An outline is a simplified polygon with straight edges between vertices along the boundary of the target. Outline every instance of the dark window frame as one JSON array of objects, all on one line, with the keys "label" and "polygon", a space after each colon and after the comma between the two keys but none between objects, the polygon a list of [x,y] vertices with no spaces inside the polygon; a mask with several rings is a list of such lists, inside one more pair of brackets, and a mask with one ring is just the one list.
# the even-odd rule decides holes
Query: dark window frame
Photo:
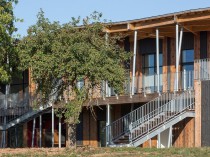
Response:
[{"label": "dark window frame", "polygon": [[[153,75],[157,74],[157,65],[156,67],[157,62],[156,57],[156,53],[144,53],[146,54],[142,54],[142,64],[143,62],[142,66],[143,74],[145,74],[145,69],[154,68],[154,74]],[[145,66],[145,60],[146,56],[150,56],[148,55],[154,55],[154,66]],[[160,69],[163,68],[163,53],[161,52],[160,51],[159,56],[162,55],[162,63],[159,67]]]},{"label": "dark window frame", "polygon": [[[182,53],[180,57],[181,62],[181,66],[182,72],[184,70],[183,67],[187,65],[192,65],[194,70],[194,60],[195,56],[194,58],[195,53],[194,49],[183,49],[181,53]],[[183,57],[184,51],[190,51],[188,50],[193,50],[193,61],[189,62],[183,62]]]}]

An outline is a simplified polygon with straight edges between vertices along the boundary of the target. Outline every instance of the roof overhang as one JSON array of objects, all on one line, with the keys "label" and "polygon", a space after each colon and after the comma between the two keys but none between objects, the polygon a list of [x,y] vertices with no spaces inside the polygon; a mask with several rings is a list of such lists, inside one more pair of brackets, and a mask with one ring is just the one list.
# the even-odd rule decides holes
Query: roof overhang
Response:
[{"label": "roof overhang", "polygon": [[153,37],[155,34],[155,29],[158,28],[160,33],[160,36],[165,37],[175,37],[175,25],[178,24],[185,29],[183,30],[185,31],[194,33],[195,35],[200,31],[210,31],[210,8],[204,8],[206,9],[201,9],[191,10],[180,12],[169,14],[140,19],[136,20],[132,20],[120,22],[110,23],[106,25],[106,30],[104,30],[108,33],[126,33],[132,35],[135,30],[139,32],[139,36],[141,36],[141,38],[149,37]]}]

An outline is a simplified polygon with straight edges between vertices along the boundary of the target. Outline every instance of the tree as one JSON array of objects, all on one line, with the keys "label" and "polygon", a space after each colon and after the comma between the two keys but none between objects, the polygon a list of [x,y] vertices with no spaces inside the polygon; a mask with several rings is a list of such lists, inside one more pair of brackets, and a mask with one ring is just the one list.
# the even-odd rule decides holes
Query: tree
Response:
[{"label": "tree", "polygon": [[18,55],[15,46],[15,40],[12,36],[16,29],[14,25],[14,22],[16,19],[13,13],[13,6],[15,3],[16,5],[18,1],[16,0],[1,0],[0,3],[0,83],[5,83],[5,84],[10,82],[13,75],[16,75],[18,71],[17,67],[18,63]]},{"label": "tree", "polygon": [[[123,90],[123,84],[125,80],[125,76],[124,61],[129,59],[130,53],[125,52],[118,44],[122,41],[122,37],[118,35],[110,35],[107,40],[106,34],[103,32],[105,25],[100,20],[102,15],[95,12],[88,17],[82,20],[84,25],[79,25],[81,22],[80,18],[72,18],[71,22],[61,25],[57,22],[51,23],[44,15],[42,10],[38,15],[38,19],[37,23],[28,29],[28,35],[19,42],[19,47],[21,63],[20,65],[22,70],[28,69],[28,68],[32,69],[32,77],[37,86],[37,91],[36,91],[40,98],[37,104],[43,104],[43,102],[47,103],[52,96],[52,89],[57,91],[53,93],[56,98],[54,103],[63,105],[58,112],[59,116],[64,115],[69,125],[73,128],[69,135],[73,138],[74,134],[75,125],[78,121],[78,118],[84,103],[93,99],[96,91],[104,92],[101,87],[102,81],[108,81],[109,86],[114,87],[116,93],[120,94]],[[77,83],[82,80],[84,80],[84,85],[82,88],[78,88]]]}]

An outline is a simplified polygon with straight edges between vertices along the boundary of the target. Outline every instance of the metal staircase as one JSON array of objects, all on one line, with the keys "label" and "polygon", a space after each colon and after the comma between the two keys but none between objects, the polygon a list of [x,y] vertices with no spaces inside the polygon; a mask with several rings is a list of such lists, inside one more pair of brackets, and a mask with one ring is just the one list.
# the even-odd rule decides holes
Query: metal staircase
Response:
[{"label": "metal staircase", "polygon": [[30,107],[19,107],[6,109],[2,109],[0,110],[1,114],[0,121],[0,131],[6,130],[18,124],[22,124],[29,121],[38,116],[50,110],[52,106],[51,105],[47,105],[43,107],[41,107],[38,109],[34,109]]},{"label": "metal staircase", "polygon": [[159,107],[170,101],[174,98],[175,95],[172,93],[167,92],[169,93],[164,93],[156,98],[147,103],[131,112],[117,120],[111,123],[110,125],[106,126],[107,137],[108,145],[109,145],[114,142],[121,138],[123,136],[128,134],[130,130],[129,129],[129,125],[134,122],[137,121]]},{"label": "metal staircase", "polygon": [[[44,113],[48,111],[52,108],[52,105],[56,99],[58,92],[58,86],[61,84],[62,80],[58,79],[59,80],[55,80],[55,88],[53,89],[52,90],[50,94],[49,99],[45,104],[36,109],[34,109],[29,105],[34,103],[37,98],[35,97],[29,96],[24,99],[21,103],[13,103],[17,105],[7,108],[0,108],[0,131],[4,131],[18,124],[21,124],[27,122]],[[4,101],[8,101],[6,96]]]},{"label": "metal staircase", "polygon": [[194,105],[195,101],[194,96],[194,91],[189,90],[178,94],[173,94],[167,93],[162,95],[151,101],[139,108],[135,110],[106,127],[107,135],[107,145],[112,147],[123,146],[138,146],[142,144],[149,139],[157,135],[187,117],[195,117],[194,109]]},{"label": "metal staircase", "polygon": [[50,110],[52,106],[53,105],[46,105],[42,107],[41,107],[38,109],[33,109],[33,108],[29,106],[25,107],[16,107],[5,109],[0,109],[0,131],[6,130],[18,124],[21,124],[31,120],[36,117]]}]

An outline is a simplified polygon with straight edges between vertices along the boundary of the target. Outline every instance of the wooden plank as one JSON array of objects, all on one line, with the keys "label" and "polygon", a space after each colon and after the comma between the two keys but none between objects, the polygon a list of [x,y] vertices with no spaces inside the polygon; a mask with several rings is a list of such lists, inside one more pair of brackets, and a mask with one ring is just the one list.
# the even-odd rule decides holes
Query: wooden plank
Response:
[{"label": "wooden plank", "polygon": [[134,24],[128,23],[127,26],[127,30],[135,30],[135,28]]},{"label": "wooden plank", "polygon": [[198,36],[194,36],[194,59],[200,59],[200,34],[196,35]]},{"label": "wooden plank", "polygon": [[208,31],[207,34],[207,58],[210,58],[210,31]]},{"label": "wooden plank", "polygon": [[191,28],[193,27],[187,26],[183,26],[183,28],[192,33],[195,35],[198,35],[198,33],[194,32],[196,31]]},{"label": "wooden plank", "polygon": [[[169,64],[170,71],[168,72],[173,73],[177,72],[176,71],[175,62],[176,64],[176,55],[175,42],[175,38],[170,38],[170,66]],[[171,77],[170,82],[171,86],[170,87],[170,91],[173,91],[174,87],[175,86],[173,86],[175,82],[174,77]]]},{"label": "wooden plank", "polygon": [[184,120],[182,120],[182,121],[178,123],[173,126],[173,131],[172,135],[173,133],[173,138],[172,145],[175,147],[184,147],[184,140],[183,142],[184,138]]},{"label": "wooden plank", "polygon": [[83,145],[93,146],[94,147],[98,147],[98,133],[97,120],[92,115],[90,110],[86,108],[84,108],[83,111]]},{"label": "wooden plank", "polygon": [[150,148],[150,142],[152,141],[148,140],[142,144],[142,147],[145,148]]},{"label": "wooden plank", "polygon": [[83,145],[90,145],[90,135],[89,137],[90,131],[90,123],[89,119],[90,119],[89,115],[89,111],[85,108],[83,110]]},{"label": "wooden plank", "polygon": [[[91,115],[90,113],[90,123],[89,121],[90,127],[90,146],[94,147],[98,147],[99,143],[98,142],[98,132],[97,121],[97,117],[93,117],[92,113]],[[92,111],[95,112],[96,112],[96,110]],[[97,116],[96,114],[95,116]]]},{"label": "wooden plank", "polygon": [[195,135],[195,118],[187,118],[185,121],[185,129],[184,127],[185,131],[185,147],[192,147],[196,146],[194,145],[195,143],[194,141],[195,137],[194,139]]},{"label": "wooden plank", "polygon": [[112,33],[119,32],[128,31],[127,26],[127,22],[126,24],[116,25],[110,25],[106,27],[106,32]]},{"label": "wooden plank", "polygon": [[153,148],[157,148],[157,136],[156,136],[152,138],[151,141],[151,147]]},{"label": "wooden plank", "polygon": [[180,23],[192,21],[204,20],[205,19],[210,19],[210,15],[209,14],[205,15],[201,14],[202,15],[197,15],[189,17],[190,16],[182,17],[178,17],[177,22]]},{"label": "wooden plank", "polygon": [[168,83],[167,79],[168,69],[168,55],[167,48],[168,50],[167,45],[168,47],[167,42],[168,44],[167,39],[168,38],[164,38],[163,41],[163,53],[162,51],[163,55],[162,53],[163,57],[163,71],[162,71],[164,75],[163,76],[163,81],[162,79],[163,83],[163,91],[167,91]]},{"label": "wooden plank", "polygon": [[157,136],[154,137],[148,140],[142,144],[142,148],[157,148]]},{"label": "wooden plank", "polygon": [[83,107],[84,106],[98,105],[115,104],[125,104],[136,103],[147,102],[157,97],[158,95],[157,93],[154,93],[150,94],[146,94],[146,98],[144,95],[145,94],[139,94],[133,95],[131,98],[130,95],[119,96],[117,100],[116,96],[108,97],[104,99],[106,100],[103,100],[103,98],[94,99],[90,102],[88,103],[84,103]]},{"label": "wooden plank", "polygon": [[27,128],[27,123],[24,123],[23,126],[23,147],[28,147],[27,143],[28,139],[27,132],[28,131]]},{"label": "wooden plank", "polygon": [[193,21],[182,23],[181,22],[181,26],[206,26],[210,25],[210,18],[209,20],[205,20]]},{"label": "wooden plank", "polygon": [[113,113],[114,117],[113,115],[113,121],[114,121],[122,117],[121,110],[121,105],[117,105],[113,106],[114,110],[113,108]]},{"label": "wooden plank", "polygon": [[191,26],[192,28],[190,29],[194,32],[205,31],[210,31],[210,25],[206,25],[208,26]]},{"label": "wooden plank", "polygon": [[158,27],[166,25],[174,24],[176,22],[173,20],[167,20],[169,21],[164,21],[158,22],[158,21],[151,23],[144,23],[138,24],[135,28],[135,30],[140,30],[149,28]]}]

